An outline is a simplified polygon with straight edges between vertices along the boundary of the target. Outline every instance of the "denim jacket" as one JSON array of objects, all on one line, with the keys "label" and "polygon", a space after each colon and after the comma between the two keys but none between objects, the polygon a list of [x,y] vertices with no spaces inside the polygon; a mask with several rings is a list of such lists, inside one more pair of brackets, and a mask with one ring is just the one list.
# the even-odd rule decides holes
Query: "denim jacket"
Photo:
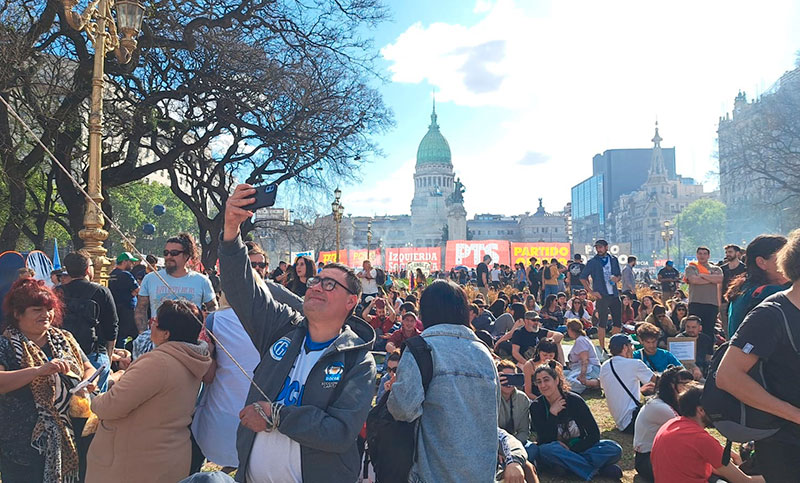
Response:
[{"label": "denim jacket", "polygon": [[497,439],[497,408],[500,395],[497,371],[488,350],[469,328],[461,325],[441,324],[423,330],[422,336],[431,349],[433,364],[433,376],[427,393],[423,391],[419,369],[412,355],[404,353],[398,365],[397,380],[393,385],[387,403],[388,410],[396,419],[409,422],[420,418],[417,440],[417,456],[409,476],[409,482],[442,482],[493,481],[496,467]]},{"label": "denim jacket", "polygon": [[[579,278],[586,281],[590,276],[592,280],[592,290],[599,293],[604,297],[609,296],[619,296],[616,284],[613,284],[613,293],[608,294],[603,271],[603,263],[599,255],[596,255],[587,262],[587,263]],[[616,256],[609,254],[607,255],[610,257],[611,271],[612,276],[621,277],[621,272],[619,262]]]}]

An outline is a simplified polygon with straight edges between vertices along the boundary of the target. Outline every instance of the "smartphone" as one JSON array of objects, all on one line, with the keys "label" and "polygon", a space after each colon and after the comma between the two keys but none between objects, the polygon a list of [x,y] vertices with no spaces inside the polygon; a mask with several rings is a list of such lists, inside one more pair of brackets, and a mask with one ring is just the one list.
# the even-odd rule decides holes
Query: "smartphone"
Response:
[{"label": "smartphone", "polygon": [[270,207],[275,204],[277,192],[277,184],[270,184],[261,186],[255,188],[256,191],[254,195],[255,201],[250,205],[242,207],[250,211],[254,211],[261,208]]},{"label": "smartphone", "polygon": [[501,385],[507,387],[516,387],[520,388],[524,387],[524,374],[519,373],[515,374],[501,374],[500,376],[505,379],[505,382],[502,382]]}]

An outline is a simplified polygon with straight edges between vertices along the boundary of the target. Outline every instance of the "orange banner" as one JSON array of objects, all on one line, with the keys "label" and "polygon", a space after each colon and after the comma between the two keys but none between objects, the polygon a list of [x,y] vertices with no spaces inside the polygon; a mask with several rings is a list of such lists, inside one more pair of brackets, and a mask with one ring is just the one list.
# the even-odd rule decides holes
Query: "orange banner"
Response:
[{"label": "orange banner", "polygon": [[446,270],[461,265],[471,268],[475,267],[482,262],[484,255],[490,255],[493,263],[509,265],[509,242],[505,240],[483,240],[477,241],[458,240],[447,242],[446,253]]},{"label": "orange banner", "polygon": [[373,267],[380,267],[382,263],[380,252],[373,250],[369,250],[369,258],[367,257],[368,253],[367,249],[361,250],[349,250],[349,266],[355,268],[363,266],[363,262],[368,259],[371,261]]},{"label": "orange banner", "polygon": [[[321,262],[325,264],[336,262],[336,251],[320,251],[318,257],[318,262]],[[339,261],[342,263],[348,263],[348,250],[339,250]]]},{"label": "orange banner", "polygon": [[441,249],[438,247],[403,247],[399,248],[385,248],[386,260],[386,270],[389,272],[398,272],[404,268],[410,263],[417,262],[429,263],[431,271],[436,271],[441,269]]},{"label": "orange banner", "polygon": [[570,256],[571,248],[569,243],[546,242],[530,243],[516,243],[511,243],[511,264],[516,264],[522,262],[528,265],[530,257],[534,257],[539,260],[557,258],[564,266],[568,263]]}]

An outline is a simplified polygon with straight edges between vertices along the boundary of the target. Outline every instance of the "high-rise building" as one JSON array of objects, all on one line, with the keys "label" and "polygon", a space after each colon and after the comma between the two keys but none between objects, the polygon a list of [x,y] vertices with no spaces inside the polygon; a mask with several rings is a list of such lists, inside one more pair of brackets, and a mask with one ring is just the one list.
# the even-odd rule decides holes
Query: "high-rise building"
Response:
[{"label": "high-rise building", "polygon": [[[571,208],[573,240],[582,243],[590,242],[599,237],[611,237],[612,233],[608,226],[611,209],[621,196],[639,190],[648,178],[653,150],[649,148],[635,148],[633,149],[611,149],[595,155],[592,162],[592,176],[573,187],[571,194]],[[675,158],[675,148],[661,148],[664,168],[668,179],[676,179]]]}]

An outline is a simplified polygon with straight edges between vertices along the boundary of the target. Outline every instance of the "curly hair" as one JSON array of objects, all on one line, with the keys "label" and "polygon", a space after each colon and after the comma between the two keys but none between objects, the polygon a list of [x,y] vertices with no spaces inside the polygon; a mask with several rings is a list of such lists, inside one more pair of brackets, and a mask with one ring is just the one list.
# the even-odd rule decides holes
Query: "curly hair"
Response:
[{"label": "curly hair", "polygon": [[658,339],[661,335],[661,330],[653,324],[646,322],[640,324],[636,330],[636,333],[640,341]]},{"label": "curly hair", "polygon": [[10,327],[18,328],[18,315],[24,312],[28,307],[44,307],[55,312],[51,325],[56,327],[60,326],[63,310],[63,305],[61,300],[54,291],[47,286],[44,281],[30,278],[23,278],[14,282],[3,301],[3,307],[4,320],[0,330]]},{"label": "curly hair", "polygon": [[193,238],[191,234],[187,233],[181,233],[176,236],[169,238],[165,243],[174,243],[182,245],[186,255],[188,256],[190,261],[194,261],[198,256],[198,250],[197,245]]}]

